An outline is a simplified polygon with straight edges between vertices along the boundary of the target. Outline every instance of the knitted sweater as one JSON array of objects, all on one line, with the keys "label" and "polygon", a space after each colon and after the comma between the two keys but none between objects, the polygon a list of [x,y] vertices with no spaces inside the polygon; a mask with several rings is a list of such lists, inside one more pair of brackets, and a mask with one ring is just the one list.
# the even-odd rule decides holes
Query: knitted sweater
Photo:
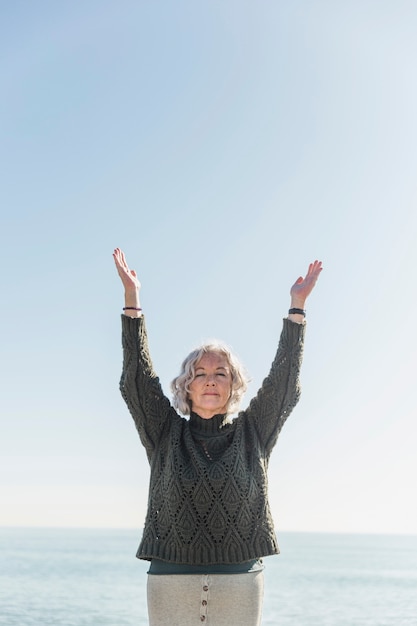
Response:
[{"label": "knitted sweater", "polygon": [[267,495],[267,471],[270,454],[285,421],[297,402],[300,394],[299,377],[305,327],[285,319],[277,352],[269,374],[248,407],[229,423],[222,414],[207,420],[192,412],[189,420],[179,416],[164,394],[150,358],[144,318],[132,318],[122,315],[122,337],[124,358],[120,389],[134,420],[150,464],[150,477],[148,507],[142,539],[137,554],[138,558],[149,560],[155,558],[176,563],[194,565],[240,563],[279,552]]}]

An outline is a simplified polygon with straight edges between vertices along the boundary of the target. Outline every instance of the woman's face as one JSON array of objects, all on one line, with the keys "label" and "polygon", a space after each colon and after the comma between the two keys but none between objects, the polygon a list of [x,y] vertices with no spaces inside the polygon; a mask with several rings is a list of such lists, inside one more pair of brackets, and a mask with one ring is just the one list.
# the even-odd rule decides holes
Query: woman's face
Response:
[{"label": "woman's face", "polygon": [[214,415],[225,413],[232,389],[232,378],[227,358],[224,355],[215,353],[206,353],[202,357],[196,364],[194,380],[190,383],[188,397],[191,402],[192,410],[204,419],[211,419]]}]

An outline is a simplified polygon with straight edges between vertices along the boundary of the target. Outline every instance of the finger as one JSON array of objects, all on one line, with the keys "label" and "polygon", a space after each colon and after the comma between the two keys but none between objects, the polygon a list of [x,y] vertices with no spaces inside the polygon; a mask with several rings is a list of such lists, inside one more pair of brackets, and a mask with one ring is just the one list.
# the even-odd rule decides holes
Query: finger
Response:
[{"label": "finger", "polygon": [[122,254],[120,249],[118,248],[116,248],[113,253],[113,257],[117,263],[121,264],[121,254]]},{"label": "finger", "polygon": [[314,261],[314,262],[310,264],[308,274],[319,274],[322,269],[322,262],[317,260]]},{"label": "finger", "polygon": [[121,251],[122,264],[124,268],[127,273],[130,273],[129,264],[128,266],[127,260],[123,251]]},{"label": "finger", "polygon": [[124,266],[121,261],[121,259],[116,256],[115,255],[114,259],[117,270],[120,276],[121,275],[126,273],[126,270]]},{"label": "finger", "polygon": [[310,277],[310,279],[314,285],[315,285],[322,270],[322,267],[321,262],[316,262],[313,266],[312,271]]},{"label": "finger", "polygon": [[318,277],[323,268],[322,266],[322,262],[320,261],[316,261],[314,267],[314,274]]},{"label": "finger", "polygon": [[113,258],[116,265],[117,266],[119,267],[120,265],[120,255],[118,249],[115,249],[113,253]]}]

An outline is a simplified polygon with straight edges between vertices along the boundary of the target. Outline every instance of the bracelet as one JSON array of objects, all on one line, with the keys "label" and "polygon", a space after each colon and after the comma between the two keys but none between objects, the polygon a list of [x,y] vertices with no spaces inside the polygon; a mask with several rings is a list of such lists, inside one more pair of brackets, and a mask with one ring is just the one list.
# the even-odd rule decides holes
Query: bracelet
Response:
[{"label": "bracelet", "polygon": [[131,306],[127,307],[123,307],[124,312],[125,310],[129,310],[142,311],[142,308],[130,307]]},{"label": "bracelet", "polygon": [[304,317],[306,316],[306,312],[304,309],[296,308],[292,308],[287,312],[290,314],[299,314],[304,316]]}]

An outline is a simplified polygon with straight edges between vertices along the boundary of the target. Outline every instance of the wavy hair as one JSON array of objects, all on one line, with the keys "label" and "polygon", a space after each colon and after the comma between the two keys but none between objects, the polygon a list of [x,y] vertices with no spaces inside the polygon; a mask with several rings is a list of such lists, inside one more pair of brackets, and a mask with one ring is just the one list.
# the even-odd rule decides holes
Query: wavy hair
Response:
[{"label": "wavy hair", "polygon": [[249,381],[248,376],[243,366],[238,359],[225,344],[217,341],[203,344],[191,352],[184,360],[182,364],[180,373],[171,383],[171,389],[173,396],[173,405],[177,409],[184,415],[189,415],[191,411],[191,404],[188,396],[189,392],[189,386],[195,377],[196,366],[203,356],[208,353],[213,353],[226,357],[231,374],[232,380],[232,385],[231,394],[226,409],[226,416],[236,412],[239,407],[241,399],[247,388]]}]

